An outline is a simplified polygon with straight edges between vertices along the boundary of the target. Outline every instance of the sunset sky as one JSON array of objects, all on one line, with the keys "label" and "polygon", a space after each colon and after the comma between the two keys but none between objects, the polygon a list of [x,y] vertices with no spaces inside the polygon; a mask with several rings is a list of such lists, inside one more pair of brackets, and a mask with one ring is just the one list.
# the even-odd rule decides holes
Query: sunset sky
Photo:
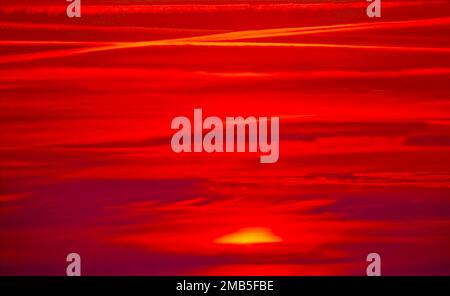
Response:
[{"label": "sunset sky", "polygon": [[[0,275],[65,275],[67,253],[80,253],[83,275],[365,275],[367,253],[380,253],[383,275],[450,275],[450,0],[382,0],[382,18],[367,18],[365,0],[332,1],[170,0],[81,0],[81,18],[66,17],[66,0],[0,0]],[[204,116],[280,116],[280,157],[275,164],[260,164],[258,153],[174,153],[171,148],[171,120],[177,116],[192,117],[194,108],[202,108]]]}]

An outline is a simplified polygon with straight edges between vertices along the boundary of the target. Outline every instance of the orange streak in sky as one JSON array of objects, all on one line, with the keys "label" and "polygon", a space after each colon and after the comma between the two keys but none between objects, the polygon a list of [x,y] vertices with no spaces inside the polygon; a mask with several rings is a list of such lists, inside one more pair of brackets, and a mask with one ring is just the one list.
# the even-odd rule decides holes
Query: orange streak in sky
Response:
[{"label": "orange streak in sky", "polygon": [[[10,63],[62,57],[80,54],[120,49],[135,48],[154,46],[202,46],[241,47],[245,46],[260,47],[314,47],[335,48],[358,49],[381,50],[407,51],[416,52],[441,52],[445,53],[450,52],[450,48],[444,47],[419,47],[397,46],[367,45],[337,44],[315,43],[261,42],[204,42],[206,41],[229,40],[227,41],[246,39],[262,38],[335,32],[353,30],[384,28],[428,26],[450,24],[450,18],[436,18],[420,20],[393,22],[366,23],[294,28],[271,29],[244,31],[173,39],[131,42],[109,42],[102,46],[77,49],[50,51],[27,54],[13,55],[4,56],[0,58],[0,63]],[[4,42],[8,44],[15,42],[22,44],[30,43],[32,46],[34,41],[12,41],[0,41],[0,45]],[[43,41],[52,44],[71,44],[64,41]],[[80,42],[72,41],[82,46],[85,42]]]}]

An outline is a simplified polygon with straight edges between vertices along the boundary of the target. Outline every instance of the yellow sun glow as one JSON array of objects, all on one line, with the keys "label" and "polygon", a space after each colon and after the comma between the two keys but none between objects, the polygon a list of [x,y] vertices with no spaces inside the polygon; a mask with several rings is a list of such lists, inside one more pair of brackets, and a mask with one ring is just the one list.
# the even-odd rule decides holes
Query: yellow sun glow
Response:
[{"label": "yellow sun glow", "polygon": [[251,244],[272,243],[282,242],[282,239],[273,233],[270,229],[259,227],[254,227],[250,228],[243,228],[233,233],[227,234],[223,236],[216,239],[214,243],[223,244]]}]

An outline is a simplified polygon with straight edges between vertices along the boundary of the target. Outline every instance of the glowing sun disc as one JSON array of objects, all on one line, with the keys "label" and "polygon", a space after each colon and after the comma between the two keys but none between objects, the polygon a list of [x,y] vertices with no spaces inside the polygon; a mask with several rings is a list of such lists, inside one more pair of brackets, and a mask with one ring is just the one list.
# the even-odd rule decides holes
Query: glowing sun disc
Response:
[{"label": "glowing sun disc", "polygon": [[274,243],[280,242],[283,240],[279,236],[275,235],[270,229],[261,227],[252,227],[250,228],[243,228],[233,233],[227,234],[216,239],[214,243],[223,244],[253,244]]}]

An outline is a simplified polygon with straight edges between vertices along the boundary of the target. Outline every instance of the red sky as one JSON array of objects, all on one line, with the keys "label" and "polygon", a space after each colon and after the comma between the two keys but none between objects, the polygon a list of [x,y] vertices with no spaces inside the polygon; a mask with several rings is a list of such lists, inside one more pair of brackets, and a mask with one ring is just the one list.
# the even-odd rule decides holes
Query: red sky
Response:
[{"label": "red sky", "polygon": [[[0,2],[0,275],[65,275],[67,253],[78,252],[82,259],[82,275],[202,275],[206,274],[345,275],[365,275],[367,253],[380,253],[384,275],[450,275],[450,48],[450,1],[382,1],[382,18],[370,19],[365,15],[366,1],[142,1],[82,1],[82,17],[70,19],[65,15],[66,0],[23,1],[10,0]],[[259,153],[177,154],[170,149],[171,121],[175,116],[192,116],[194,108],[202,108],[204,116],[280,116],[280,158],[276,164],[259,164]],[[250,244],[222,243],[253,235],[267,242]]]}]

